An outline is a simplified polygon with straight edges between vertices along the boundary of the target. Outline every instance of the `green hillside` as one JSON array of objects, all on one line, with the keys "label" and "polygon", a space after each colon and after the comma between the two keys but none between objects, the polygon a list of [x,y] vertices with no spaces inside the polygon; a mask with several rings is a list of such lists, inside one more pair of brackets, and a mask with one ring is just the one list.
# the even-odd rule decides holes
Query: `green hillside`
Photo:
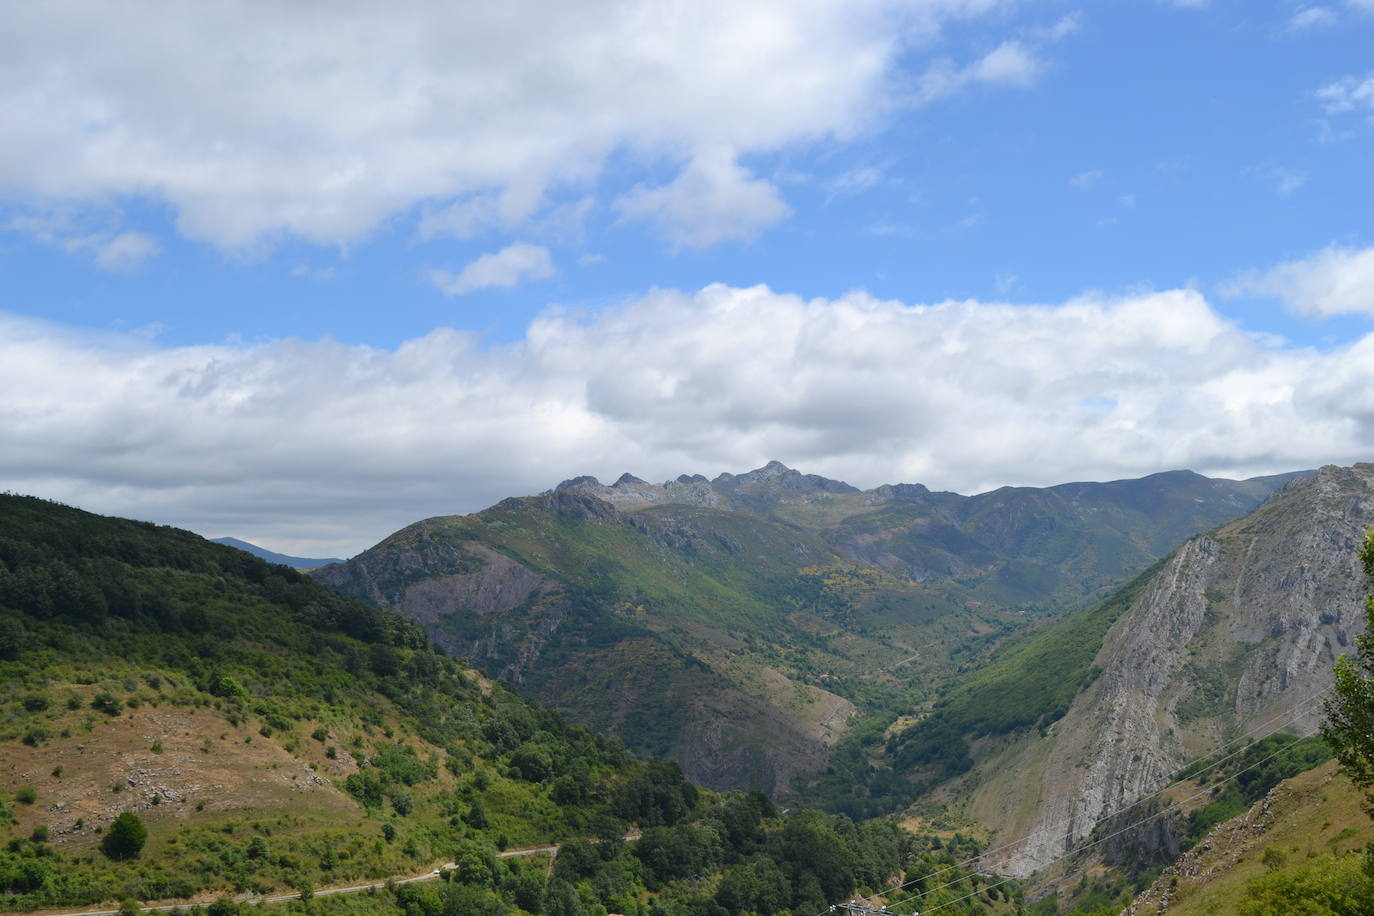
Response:
[{"label": "green hillside", "polygon": [[[174,529],[102,517],[28,497],[2,496],[0,504],[0,889],[4,911],[70,907],[122,900],[201,900],[303,889],[310,892],[458,865],[443,881],[397,885],[386,893],[311,900],[294,906],[320,911],[592,916],[692,912],[815,913],[836,900],[952,864],[967,848],[912,836],[891,825],[802,811],[783,818],[763,795],[717,795],[694,788],[672,764],[639,764],[616,742],[572,725],[443,655],[411,620],[324,588],[292,570]],[[500,853],[561,842],[557,858]],[[991,912],[1009,911],[1013,898],[1000,892],[983,897]],[[957,871],[953,894],[978,892],[972,878]]]},{"label": "green hillside", "polygon": [[712,508],[665,505],[622,514],[597,498],[559,491],[548,496],[506,501],[475,515],[431,519],[406,528],[352,561],[315,572],[317,580],[419,619],[437,642],[591,728],[619,736],[636,752],[677,759],[691,776],[716,786],[787,792],[792,776],[825,766],[825,747],[839,737],[855,710],[907,709],[975,653],[1015,625],[1013,615],[968,606],[953,593],[845,564],[815,533],[762,517]]}]

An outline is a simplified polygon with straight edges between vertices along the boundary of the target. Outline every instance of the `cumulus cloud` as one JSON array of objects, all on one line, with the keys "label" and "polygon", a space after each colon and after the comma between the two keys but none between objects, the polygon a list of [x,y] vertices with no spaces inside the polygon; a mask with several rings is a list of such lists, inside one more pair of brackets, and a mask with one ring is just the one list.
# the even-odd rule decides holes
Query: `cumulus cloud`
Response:
[{"label": "cumulus cloud", "polygon": [[306,556],[354,552],[410,521],[435,514],[475,510],[509,495],[536,492],[581,472],[612,479],[626,469],[648,479],[753,468],[770,458],[866,486],[907,480],[969,493],[1005,483],[1032,484],[1132,476],[1174,467],[1238,476],[1369,458],[1374,441],[1374,335],[1332,352],[1276,348],[1227,321],[1195,290],[1173,290],[1118,298],[1086,297],[1056,305],[1014,306],[967,301],[916,306],[855,293],[836,299],[805,299],[768,290],[714,285],[695,293],[658,291],[592,316],[546,311],[517,343],[485,349],[474,335],[441,329],[391,350],[323,341],[184,347],[160,346],[132,335],[90,337],[26,319],[0,316],[0,388],[28,396],[0,401],[7,448],[0,450],[0,487],[62,499],[94,509],[189,526],[210,535],[237,534]]},{"label": "cumulus cloud", "polygon": [[528,279],[540,279],[552,276],[555,272],[549,251],[545,247],[516,242],[497,252],[481,255],[457,274],[444,270],[433,270],[430,275],[433,284],[447,295],[456,296],[491,287],[513,287]]},{"label": "cumulus cloud", "polygon": [[[947,23],[991,16],[1014,0],[859,0],[843,4],[814,0],[585,3],[521,0],[498,4],[428,4],[424,16],[399,15],[390,6],[293,4],[260,0],[224,5],[170,4],[141,0],[116,5],[57,0],[7,8],[0,50],[0,189],[70,204],[139,195],[171,206],[181,233],[227,247],[262,245],[286,235],[326,244],[352,243],[395,215],[422,210],[422,232],[463,236],[523,226],[557,192],[615,178],[611,157],[682,162],[696,150],[726,146],[744,156],[820,139],[852,137],[891,110],[891,85],[910,56],[928,52]],[[980,79],[1017,83],[1028,63],[1009,46],[980,61]],[[690,226],[686,238],[705,237]]]},{"label": "cumulus cloud", "polygon": [[1320,317],[1348,314],[1374,314],[1374,248],[1359,249],[1331,246],[1306,258],[1283,263],[1267,271],[1247,273],[1226,286],[1224,292],[1230,296],[1255,295],[1278,298],[1292,311]]},{"label": "cumulus cloud", "polygon": [[728,240],[749,242],[765,229],[780,221],[790,212],[775,186],[768,181],[756,178],[736,162],[733,151],[725,147],[716,147],[697,154],[674,181],[661,187],[634,189],[617,200],[614,205],[622,222],[645,222],[674,247],[704,248]]}]

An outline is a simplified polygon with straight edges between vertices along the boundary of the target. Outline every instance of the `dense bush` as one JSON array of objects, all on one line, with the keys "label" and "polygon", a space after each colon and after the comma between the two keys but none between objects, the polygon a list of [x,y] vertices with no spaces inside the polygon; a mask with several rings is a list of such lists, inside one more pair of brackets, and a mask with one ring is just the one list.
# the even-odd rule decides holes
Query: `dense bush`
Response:
[{"label": "dense bush", "polygon": [[106,832],[102,842],[102,849],[111,859],[120,860],[134,858],[140,854],[146,842],[148,833],[145,825],[135,814],[126,811],[116,817]]}]

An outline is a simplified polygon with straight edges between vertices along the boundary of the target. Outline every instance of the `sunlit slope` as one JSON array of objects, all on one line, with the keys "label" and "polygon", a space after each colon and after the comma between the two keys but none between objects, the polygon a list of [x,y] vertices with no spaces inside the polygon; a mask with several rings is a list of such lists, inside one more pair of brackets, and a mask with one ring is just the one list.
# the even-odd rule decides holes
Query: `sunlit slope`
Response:
[{"label": "sunlit slope", "polygon": [[[1361,871],[1364,850],[1374,839],[1374,824],[1361,808],[1361,795],[1333,762],[1282,782],[1244,813],[1216,827],[1174,865],[1166,868],[1152,886],[1135,898],[1127,912],[1133,914],[1155,913],[1165,899],[1168,913],[1183,916],[1229,916],[1260,899],[1282,900],[1285,883],[1297,891],[1297,900],[1320,906],[1309,889],[1315,882],[1353,888],[1363,884],[1367,895],[1373,880]],[[1291,912],[1280,903],[1278,912]]]}]

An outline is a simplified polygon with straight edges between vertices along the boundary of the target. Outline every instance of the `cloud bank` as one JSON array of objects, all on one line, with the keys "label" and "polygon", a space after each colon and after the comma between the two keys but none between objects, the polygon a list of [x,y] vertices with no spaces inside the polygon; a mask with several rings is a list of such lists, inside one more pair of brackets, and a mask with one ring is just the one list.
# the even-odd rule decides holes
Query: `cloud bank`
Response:
[{"label": "cloud bank", "polygon": [[[497,4],[427,4],[424,16],[407,16],[393,6],[274,3],[168,4],[144,0],[115,4],[59,1],[9,6],[0,39],[0,191],[38,207],[136,197],[170,205],[182,234],[231,249],[267,244],[284,235],[324,244],[353,244],[398,214],[422,210],[423,232],[469,233],[526,226],[557,190],[584,190],[625,163],[664,163],[682,177],[624,202],[625,216],[653,221],[674,245],[700,245],[724,237],[721,209],[737,200],[743,224],[756,233],[786,212],[772,184],[744,173],[734,158],[818,140],[851,138],[889,113],[903,56],[931,46],[947,23],[990,16],[1013,0],[784,0],[602,3],[519,0]],[[1019,85],[1033,78],[1038,66],[1028,50],[1011,41],[959,75],[957,80]],[[686,206],[682,193],[702,186],[711,203],[703,213]]]},{"label": "cloud bank", "polygon": [[235,534],[306,556],[354,552],[418,517],[476,510],[508,495],[541,491],[577,473],[613,478],[626,469],[648,479],[753,468],[772,458],[863,486],[902,481],[972,492],[999,485],[1135,476],[1173,467],[1243,476],[1374,456],[1374,334],[1335,351],[1278,348],[1225,320],[1197,291],[1177,290],[1030,307],[969,301],[914,305],[853,294],[811,301],[767,289],[714,285],[694,293],[662,290],[591,316],[554,310],[537,317],[518,344],[486,349],[474,335],[441,329],[392,349],[292,340],[233,346],[160,347],[136,336],[88,336],[24,318],[0,315],[0,389],[26,393],[0,402],[6,446],[0,453],[0,487],[66,500],[91,509],[184,525],[210,535]]}]

